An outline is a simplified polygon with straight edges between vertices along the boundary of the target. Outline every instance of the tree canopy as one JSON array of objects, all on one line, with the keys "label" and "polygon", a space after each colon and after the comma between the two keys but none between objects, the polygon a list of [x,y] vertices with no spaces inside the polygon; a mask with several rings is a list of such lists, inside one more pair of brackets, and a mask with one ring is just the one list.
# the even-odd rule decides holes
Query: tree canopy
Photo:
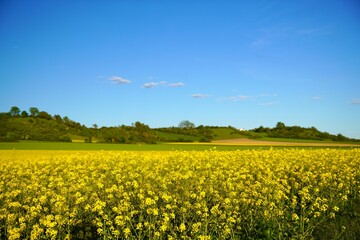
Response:
[{"label": "tree canopy", "polygon": [[181,121],[178,126],[180,128],[184,129],[188,129],[195,128],[195,124],[187,120],[183,120],[185,121]]}]

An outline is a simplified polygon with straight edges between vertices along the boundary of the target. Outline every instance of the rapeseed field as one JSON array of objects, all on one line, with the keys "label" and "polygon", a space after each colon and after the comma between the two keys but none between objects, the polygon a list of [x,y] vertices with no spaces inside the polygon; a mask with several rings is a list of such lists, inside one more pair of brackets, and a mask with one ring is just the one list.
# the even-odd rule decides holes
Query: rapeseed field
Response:
[{"label": "rapeseed field", "polygon": [[[323,224],[334,221],[360,201],[360,149],[287,149],[220,151],[213,149],[207,151],[129,152],[98,152],[5,151],[0,152],[0,239],[292,239],[311,239],[318,228]],[[346,225],[340,227],[346,232]]]}]

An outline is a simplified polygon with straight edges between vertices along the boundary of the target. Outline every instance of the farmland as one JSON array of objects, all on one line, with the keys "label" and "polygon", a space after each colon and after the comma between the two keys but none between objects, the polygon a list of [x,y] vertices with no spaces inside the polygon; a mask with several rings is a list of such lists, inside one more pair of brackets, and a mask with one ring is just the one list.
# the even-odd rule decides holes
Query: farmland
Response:
[{"label": "farmland", "polygon": [[[203,151],[215,147],[219,150],[227,150],[250,149],[259,148],[259,146],[251,146],[223,145],[207,143],[202,144],[198,143],[190,143],[150,144],[118,144],[96,143],[89,144],[83,143],[71,143],[49,142],[23,141],[25,142],[5,143],[0,143],[0,150],[61,150],[84,151],[102,151],[100,150],[109,151],[172,151],[176,150],[181,151],[181,150],[188,151]],[[270,146],[265,146],[262,148],[270,148]]]},{"label": "farmland", "polygon": [[100,143],[67,142],[26,141],[12,142],[0,142],[0,150],[66,150],[89,151],[105,150],[114,151],[164,151],[183,150],[190,151],[194,150],[203,151],[215,147],[219,150],[227,150],[260,149],[268,149],[272,147],[279,148],[289,147],[304,148],[325,148],[323,147],[332,148],[355,148],[360,147],[359,143],[348,142],[319,141],[309,140],[287,139],[268,138],[267,140],[256,140],[245,138],[236,138],[234,139],[225,139],[202,143],[201,142],[185,143],[174,142],[170,143],[148,144],[139,143],[137,144],[122,144]]},{"label": "farmland", "polygon": [[118,239],[209,239],[213,238],[228,239],[257,239],[261,238],[274,239],[287,239],[330,238],[355,239],[359,233],[360,171],[360,152],[358,148],[334,149],[323,148],[317,149],[286,148],[276,149],[246,149],[235,151],[219,151],[208,146],[207,151],[46,151],[4,150],[0,151],[0,238],[17,239],[84,239],[95,238]]}]

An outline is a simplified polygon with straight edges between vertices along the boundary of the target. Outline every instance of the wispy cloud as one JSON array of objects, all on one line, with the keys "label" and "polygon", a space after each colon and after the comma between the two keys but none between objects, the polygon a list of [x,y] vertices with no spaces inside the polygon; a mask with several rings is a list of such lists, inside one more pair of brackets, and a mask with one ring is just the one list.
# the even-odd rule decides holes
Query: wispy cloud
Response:
[{"label": "wispy cloud", "polygon": [[266,103],[261,103],[258,105],[263,106],[271,106],[279,104],[279,102],[264,102]]},{"label": "wispy cloud", "polygon": [[259,38],[255,40],[251,43],[251,47],[260,47],[270,45],[270,42],[267,40],[263,38]]},{"label": "wispy cloud", "polygon": [[358,99],[353,99],[352,102],[352,104],[356,105],[360,105],[360,98],[356,98]]},{"label": "wispy cloud", "polygon": [[325,99],[323,98],[325,97],[318,96],[315,96],[311,97],[311,99],[317,101]]},{"label": "wispy cloud", "polygon": [[312,36],[318,36],[331,34],[331,32],[329,28],[325,27],[320,27],[318,28],[305,28],[296,30],[295,33],[299,35]]},{"label": "wispy cloud", "polygon": [[262,28],[256,29],[249,33],[250,39],[249,47],[255,50],[260,50],[265,49],[273,45],[277,45],[282,43],[294,37],[299,38],[299,37],[304,38],[308,38],[319,37],[329,35],[333,33],[331,26],[316,26],[318,27],[308,26],[300,27],[296,25],[287,25],[289,26],[278,27]]},{"label": "wispy cloud", "polygon": [[158,86],[175,87],[180,87],[185,85],[184,83],[180,82],[174,83],[170,83],[163,81],[159,82],[148,82],[142,85],[144,86],[141,87],[146,88],[153,88]]},{"label": "wispy cloud", "polygon": [[178,83],[168,83],[168,86],[171,87],[181,87],[185,85],[185,84],[181,82],[176,82]]},{"label": "wispy cloud", "polygon": [[191,97],[194,98],[198,98],[196,99],[202,98],[206,98],[210,96],[206,94],[197,93],[199,94],[192,94]]},{"label": "wispy cloud", "polygon": [[249,100],[255,98],[252,96],[239,95],[237,96],[232,96],[219,99],[221,101],[244,101]]},{"label": "wispy cloud", "polygon": [[146,83],[142,86],[145,88],[152,88],[157,86],[167,84],[164,82],[150,82]]},{"label": "wispy cloud", "polygon": [[[223,101],[242,101],[255,100],[264,98],[277,97],[277,94],[260,94],[258,95],[240,95],[227,97],[218,99],[218,100]],[[273,103],[275,102],[270,102]]]},{"label": "wispy cloud", "polygon": [[131,83],[131,81],[127,79],[117,76],[113,76],[109,78],[110,81],[115,84],[127,84]]},{"label": "wispy cloud", "polygon": [[264,93],[266,94],[261,94],[256,97],[277,97],[277,94],[272,94]]}]

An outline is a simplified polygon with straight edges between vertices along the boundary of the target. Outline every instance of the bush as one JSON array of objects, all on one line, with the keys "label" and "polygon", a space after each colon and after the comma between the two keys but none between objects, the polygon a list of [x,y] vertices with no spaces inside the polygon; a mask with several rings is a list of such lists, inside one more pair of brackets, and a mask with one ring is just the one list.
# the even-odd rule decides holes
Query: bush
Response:
[{"label": "bush", "polygon": [[65,135],[61,136],[60,136],[58,140],[61,142],[72,142],[72,140],[69,136]]},{"label": "bush", "polygon": [[7,132],[6,135],[7,136],[0,136],[0,142],[17,142],[19,141],[21,137],[20,138],[19,134],[11,132]]},{"label": "bush", "polygon": [[203,137],[198,141],[201,142],[211,142],[211,140],[209,138]]},{"label": "bush", "polygon": [[18,142],[18,139],[9,138],[2,136],[0,136],[0,142]]}]

